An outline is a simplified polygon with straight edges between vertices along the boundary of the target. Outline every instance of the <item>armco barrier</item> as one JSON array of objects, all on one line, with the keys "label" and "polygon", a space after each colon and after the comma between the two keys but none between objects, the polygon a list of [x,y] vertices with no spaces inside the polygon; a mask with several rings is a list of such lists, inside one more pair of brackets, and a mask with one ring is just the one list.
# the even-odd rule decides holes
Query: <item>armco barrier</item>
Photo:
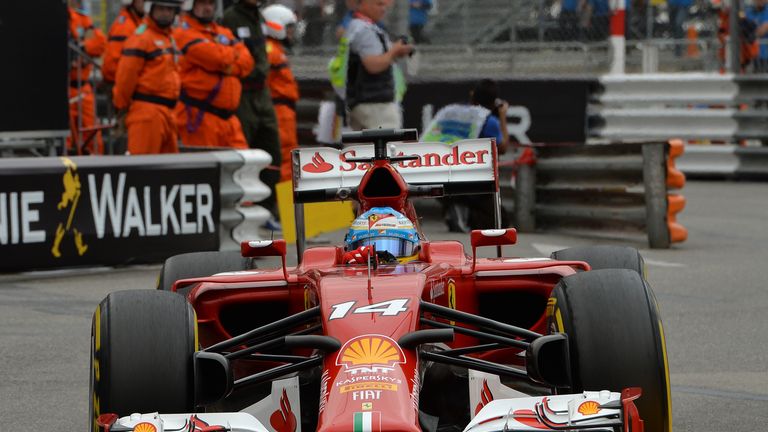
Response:
[{"label": "armco barrier", "polygon": [[0,271],[8,271],[84,265],[108,265],[159,261],[174,254],[202,250],[236,249],[241,240],[259,238],[258,228],[268,217],[267,211],[257,206],[244,207],[239,204],[246,201],[258,202],[269,195],[269,189],[258,181],[260,170],[271,162],[269,155],[260,150],[183,154],[178,155],[0,159],[0,257]]},{"label": "armco barrier", "polygon": [[766,98],[764,90],[768,84],[768,75],[736,76],[729,74],[682,73],[677,74],[607,75],[600,78],[602,90],[594,95],[593,115],[590,136],[606,140],[650,140],[687,139],[720,140],[732,142],[742,139],[755,139],[768,137],[768,111],[755,108],[754,102]]},{"label": "armco barrier", "polygon": [[685,152],[680,158],[678,162],[679,169],[691,178],[697,178],[712,179],[717,178],[740,179],[768,179],[768,147],[745,147],[733,145],[685,145]]},{"label": "armco barrier", "polygon": [[685,178],[675,167],[674,160],[683,148],[679,143],[650,143],[645,144],[546,146],[535,148],[535,161],[531,154],[518,164],[514,192],[516,226],[522,231],[544,230],[570,230],[614,236],[623,236],[634,233],[645,233],[652,248],[668,248],[672,243],[684,241],[687,236],[686,229],[677,223],[676,216],[684,207],[686,201],[682,195],[669,192],[684,187]]}]

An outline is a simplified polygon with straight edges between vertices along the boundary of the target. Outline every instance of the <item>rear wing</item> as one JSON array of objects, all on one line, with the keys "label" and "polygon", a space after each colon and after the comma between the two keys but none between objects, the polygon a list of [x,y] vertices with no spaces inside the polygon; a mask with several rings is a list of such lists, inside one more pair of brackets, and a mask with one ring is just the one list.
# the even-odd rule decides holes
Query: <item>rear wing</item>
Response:
[{"label": "rear wing", "polygon": [[[387,154],[392,160],[391,165],[395,167],[409,186],[442,186],[444,196],[467,194],[491,194],[498,191],[498,177],[496,144],[493,139],[473,139],[459,141],[450,145],[437,142],[387,142]],[[354,196],[353,192],[370,166],[369,160],[374,157],[374,145],[353,145],[340,149],[322,147],[297,149],[292,152],[294,203],[304,203],[350,199]],[[414,160],[398,160],[412,155]]]}]

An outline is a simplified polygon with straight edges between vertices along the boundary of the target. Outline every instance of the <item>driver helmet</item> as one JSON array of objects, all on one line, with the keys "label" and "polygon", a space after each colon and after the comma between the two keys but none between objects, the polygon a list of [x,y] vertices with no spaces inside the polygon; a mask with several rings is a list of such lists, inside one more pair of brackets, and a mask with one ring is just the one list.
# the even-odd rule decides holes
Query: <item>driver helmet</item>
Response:
[{"label": "driver helmet", "polygon": [[356,218],[353,222],[345,238],[345,250],[350,251],[365,246],[374,245],[380,263],[404,263],[417,259],[420,245],[419,235],[411,221],[405,216],[390,207],[374,207]]}]

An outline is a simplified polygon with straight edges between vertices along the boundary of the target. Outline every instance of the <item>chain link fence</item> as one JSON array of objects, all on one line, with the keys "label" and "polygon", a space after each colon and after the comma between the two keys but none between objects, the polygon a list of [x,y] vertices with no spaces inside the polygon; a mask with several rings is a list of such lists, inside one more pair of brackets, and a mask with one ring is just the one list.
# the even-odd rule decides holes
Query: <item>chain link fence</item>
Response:
[{"label": "chain link fence", "polygon": [[[610,21],[609,0],[431,0],[431,6],[426,12],[426,25],[414,25],[409,19],[412,1],[408,0],[390,0],[391,4],[386,20],[382,23],[393,37],[409,34],[419,40],[417,54],[403,65],[411,77],[428,79],[479,76],[495,77],[524,74],[579,75],[603,74],[609,71],[611,54],[608,42]],[[728,50],[724,48],[726,40],[719,34],[723,18],[718,7],[722,0],[694,0],[690,7],[680,9],[669,6],[667,0],[626,0],[626,69],[628,73],[678,72],[691,71],[714,72],[726,69]],[[326,64],[334,54],[338,39],[343,32],[343,20],[357,0],[266,0],[264,4],[281,3],[297,11],[300,21],[293,59],[295,73],[302,77],[326,77]],[[120,3],[112,0],[90,0],[90,9],[96,25],[106,30],[119,11]],[[745,72],[766,72],[764,59],[747,67]],[[742,8],[751,8],[754,0],[742,0]],[[219,0],[221,8],[228,7],[234,0]],[[768,40],[757,40],[765,46]]]}]

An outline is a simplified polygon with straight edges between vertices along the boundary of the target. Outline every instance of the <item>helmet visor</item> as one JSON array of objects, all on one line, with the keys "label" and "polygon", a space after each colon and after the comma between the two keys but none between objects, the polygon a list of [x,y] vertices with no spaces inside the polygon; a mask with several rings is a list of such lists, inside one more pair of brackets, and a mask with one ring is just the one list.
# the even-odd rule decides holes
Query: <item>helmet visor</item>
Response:
[{"label": "helmet visor", "polygon": [[359,240],[351,244],[351,249],[355,249],[364,246],[375,245],[376,252],[387,252],[398,258],[407,257],[415,255],[417,243],[400,238],[392,237],[376,237]]}]

